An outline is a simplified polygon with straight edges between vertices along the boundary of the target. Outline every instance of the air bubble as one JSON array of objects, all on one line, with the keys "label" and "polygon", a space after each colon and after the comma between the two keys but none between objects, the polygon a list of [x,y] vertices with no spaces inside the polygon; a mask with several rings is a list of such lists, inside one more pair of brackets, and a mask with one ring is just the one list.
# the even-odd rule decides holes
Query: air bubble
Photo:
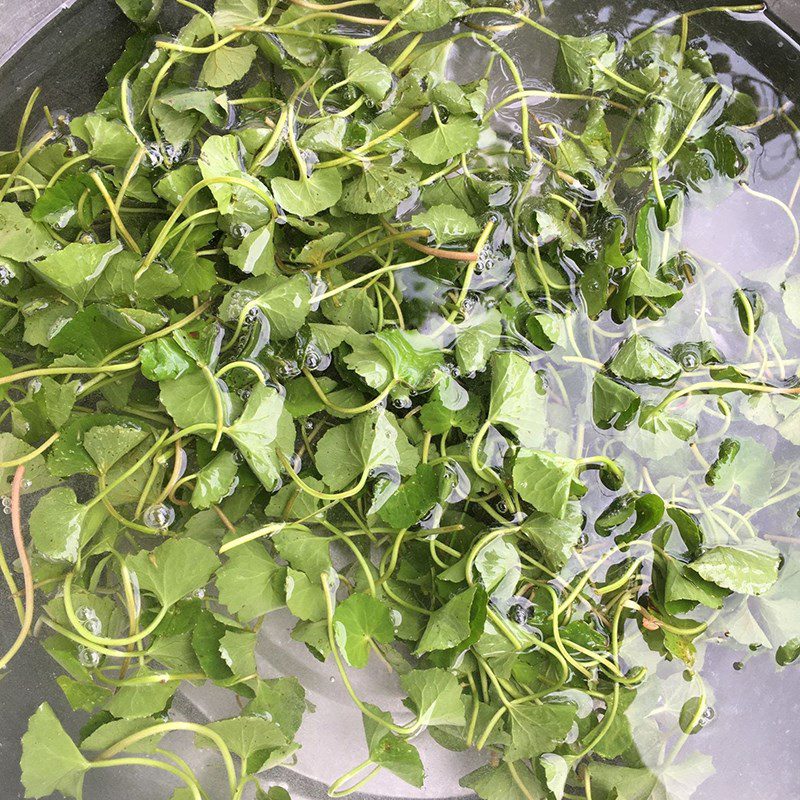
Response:
[{"label": "air bubble", "polygon": [[301,371],[298,365],[295,361],[288,360],[281,363],[277,370],[279,377],[286,379],[290,379],[298,376],[301,372]]},{"label": "air bubble", "polygon": [[146,526],[160,530],[164,530],[168,529],[175,519],[175,509],[168,505],[163,503],[159,503],[150,506],[144,511],[143,520]]},{"label": "air bubble", "polygon": [[707,706],[703,713],[698,721],[698,725],[701,727],[707,726],[715,717],[715,711],[713,707]]},{"label": "air bubble", "polygon": [[96,636],[100,634],[102,630],[102,624],[94,609],[87,606],[82,606],[76,610],[76,616],[84,628],[91,634]]},{"label": "air bubble", "polygon": [[232,225],[230,231],[232,237],[241,241],[245,239],[253,231],[252,227],[245,223],[237,223]]},{"label": "air bubble", "polygon": [[94,650],[81,645],[78,648],[77,656],[80,663],[84,666],[90,668],[96,667],[100,662],[100,654]]}]

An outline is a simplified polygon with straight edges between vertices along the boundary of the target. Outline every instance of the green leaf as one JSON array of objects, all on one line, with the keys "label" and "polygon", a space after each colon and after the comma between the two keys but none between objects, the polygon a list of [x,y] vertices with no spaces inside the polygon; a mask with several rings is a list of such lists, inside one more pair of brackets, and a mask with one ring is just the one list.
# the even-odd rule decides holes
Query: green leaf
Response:
[{"label": "green leaf", "polygon": [[523,760],[512,763],[503,761],[497,766],[487,765],[472,772],[460,780],[460,785],[473,790],[482,800],[538,800],[546,797],[545,792],[536,776]]},{"label": "green leaf", "polygon": [[612,79],[603,74],[595,64],[595,59],[607,70],[614,70],[617,58],[615,44],[609,36],[603,33],[599,33],[590,36],[578,37],[563,35],[559,37],[560,49],[555,71],[555,81],[560,90],[571,92],[599,91],[616,88]]},{"label": "green leaf", "polygon": [[42,497],[31,513],[29,524],[32,538],[37,552],[49,560],[73,564],[77,562],[81,544],[82,530],[87,508],[78,503],[74,491],[66,487],[57,487]]},{"label": "green leaf", "polygon": [[[349,334],[346,339],[348,345],[352,348],[350,353],[343,357],[344,364],[358,374],[367,385],[377,390],[383,390],[394,376],[391,365],[383,353],[377,346],[372,337],[359,334]],[[375,308],[371,305],[371,310],[375,313]],[[347,318],[346,312],[343,316]]]},{"label": "green leaf", "polygon": [[398,205],[408,197],[417,182],[417,174],[404,167],[393,167],[381,162],[370,162],[362,166],[362,173],[346,182],[338,205],[343,211],[356,214],[383,214],[395,210]]},{"label": "green leaf", "polygon": [[235,47],[225,45],[215,48],[206,58],[200,74],[200,81],[210,87],[218,88],[227,86],[240,80],[249,72],[257,53],[257,47],[253,44]]},{"label": "green leaf", "polygon": [[269,322],[269,334],[276,339],[287,339],[295,335],[303,324],[310,310],[311,293],[307,277],[301,274],[289,278],[266,275],[245,280],[227,294],[220,307],[220,315],[222,319],[231,321],[237,319],[244,306],[249,303],[264,314]]},{"label": "green leaf", "polygon": [[275,722],[287,740],[293,739],[301,725],[304,713],[307,709],[306,694],[302,684],[294,677],[281,677],[269,679],[259,680],[255,688],[255,696],[247,705],[244,710],[245,714],[264,717]]},{"label": "green leaf", "polygon": [[277,203],[287,212],[302,217],[310,217],[330,208],[337,203],[342,195],[342,182],[338,169],[321,169],[313,172],[310,177],[304,177],[294,180],[284,177],[277,177],[272,180],[271,187]]},{"label": "green leaf", "polygon": [[225,662],[235,676],[244,678],[252,675],[257,672],[255,653],[256,640],[257,634],[251,631],[234,631],[228,630],[220,639],[219,652]]},{"label": "green leaf", "polygon": [[206,509],[219,502],[230,494],[234,489],[236,484],[239,465],[234,454],[230,452],[222,452],[217,455],[198,472],[190,501],[193,508]]},{"label": "green leaf", "polygon": [[[177,682],[171,682],[163,683],[152,683],[132,684],[120,686],[105,706],[115,717],[129,719],[137,719],[162,713],[177,689]],[[138,677],[147,678],[155,673],[141,667],[137,673]]]},{"label": "green leaf", "polygon": [[153,21],[160,11],[162,4],[162,0],[116,0],[117,4],[129,19],[138,24],[145,25]]},{"label": "green leaf", "polygon": [[474,568],[481,577],[481,581],[487,593],[494,603],[509,599],[514,596],[521,572],[521,565],[519,553],[514,545],[501,538],[497,538],[481,549],[474,561]]},{"label": "green leaf", "polygon": [[362,668],[367,665],[371,650],[375,642],[387,644],[394,640],[394,626],[388,609],[381,601],[367,594],[358,593],[351,595],[336,607],[333,619],[334,631],[337,643],[348,663],[353,667]]},{"label": "green leaf", "polygon": [[[207,180],[224,177],[234,177],[249,181],[255,187],[265,192],[263,185],[257,180],[247,175],[243,170],[242,154],[240,140],[234,135],[218,136],[214,135],[206,139],[202,146],[198,162],[203,179]],[[241,185],[221,183],[211,183],[208,188],[215,200],[221,214],[232,214],[236,208],[237,195],[249,191]]]},{"label": "green leaf", "polygon": [[284,407],[283,397],[272,386],[258,385],[252,392],[241,415],[226,432],[235,443],[251,468],[267,489],[274,489],[279,484],[281,467],[275,451],[279,449],[285,454],[290,454],[294,451],[295,430],[293,420]]},{"label": "green leaf", "polygon": [[22,210],[17,204],[3,201],[0,205],[0,256],[20,262],[26,262],[36,260],[56,252],[56,242],[50,235],[45,225],[39,224],[26,216]]},{"label": "green leaf", "polygon": [[480,128],[478,122],[467,116],[456,116],[451,118],[445,123],[436,125],[433,130],[409,141],[408,148],[412,154],[425,164],[436,165],[469,151],[476,147]]},{"label": "green leaf", "polygon": [[[158,723],[156,718],[142,718],[140,719],[114,719],[101,725],[81,741],[81,749],[91,752],[102,752],[131,735],[139,732]],[[140,740],[126,748],[123,752],[150,753],[157,747],[162,735],[156,734]]]},{"label": "green leaf", "polygon": [[228,559],[217,571],[215,579],[220,602],[243,623],[247,623],[256,618],[285,605],[286,568],[279,565],[259,542],[249,542],[235,548]]},{"label": "green leaf", "polygon": [[595,376],[592,391],[593,417],[595,424],[602,429],[606,430],[613,427],[618,430],[624,430],[636,416],[642,400],[636,392],[624,385],[598,372]]},{"label": "green leaf", "polygon": [[690,569],[705,579],[722,587],[738,593],[758,595],[768,591],[775,583],[778,577],[779,551],[767,541],[756,539],[733,545],[720,545],[709,550],[688,565]]},{"label": "green leaf", "polygon": [[298,147],[320,153],[340,154],[343,148],[344,137],[347,127],[347,121],[340,117],[324,117],[321,121],[307,127],[298,139]]},{"label": "green leaf", "polygon": [[419,464],[414,475],[404,481],[400,485],[378,509],[378,515],[387,524],[396,529],[409,528],[425,517],[440,499],[441,493],[441,475],[437,468],[428,464]]},{"label": "green leaf", "polygon": [[397,468],[401,474],[410,474],[416,467],[418,460],[415,449],[410,455],[408,441],[403,433],[391,423],[388,414],[382,410],[372,414],[360,415],[350,422],[330,428],[320,440],[316,454],[316,465],[325,483],[335,492],[343,489],[359,479],[368,470],[380,467]]},{"label": "green leaf", "polygon": [[[217,410],[214,393],[207,378],[201,370],[195,368],[177,378],[160,382],[160,400],[178,427],[183,428],[199,423],[215,424],[217,420]],[[223,421],[228,422],[232,409],[230,394],[219,388],[223,409]],[[214,381],[219,387],[219,381]]]},{"label": "green leaf", "polygon": [[407,694],[422,725],[430,726],[465,725],[466,716],[461,687],[455,675],[443,669],[432,668],[430,669],[415,669],[400,677],[401,686]]},{"label": "green leaf", "polygon": [[312,579],[317,578],[322,574],[331,570],[330,537],[320,535],[301,527],[294,527],[288,526],[274,534],[271,538],[280,555],[295,569],[304,572]]},{"label": "green leaf", "polygon": [[255,229],[245,236],[237,248],[225,247],[224,249],[230,263],[238,268],[243,272],[254,275],[274,274],[276,269],[275,260],[274,223],[266,225]]},{"label": "green leaf", "polygon": [[292,5],[278,17],[278,25],[294,27],[310,35],[303,36],[284,33],[279,34],[278,38],[288,54],[304,65],[309,66],[318,64],[328,51],[323,42],[316,39],[312,34],[326,31],[331,23],[327,18],[313,17],[299,25],[293,24],[301,18],[309,16],[307,10],[299,6]]},{"label": "green leaf", "polygon": [[29,719],[27,731],[22,737],[21,778],[27,798],[45,798],[57,791],[68,797],[80,798],[82,794],[83,778],[90,766],[66,733],[49,705],[44,702]]},{"label": "green leaf", "polygon": [[137,140],[121,120],[110,120],[97,113],[91,113],[81,117],[73,118],[70,123],[71,132],[87,144],[89,153],[94,161],[125,169],[134,156],[139,146]]},{"label": "green leaf", "polygon": [[470,315],[470,318],[459,326],[456,343],[456,361],[461,372],[466,375],[484,370],[491,356],[498,348],[502,331],[502,317],[498,309],[492,308],[480,314]]},{"label": "green leaf", "polygon": [[[753,508],[761,507],[771,494],[772,478],[775,468],[775,461],[769,448],[749,437],[744,437],[738,440],[725,440],[720,446],[720,457],[714,462],[706,480],[721,492],[726,492],[734,487],[738,488],[741,499]],[[726,458],[724,449],[725,441],[736,443],[735,449]]]},{"label": "green leaf", "polygon": [[[417,749],[404,738],[394,733],[371,717],[364,714],[362,718],[370,760],[393,773],[408,783],[419,788],[424,784],[424,768]],[[388,723],[392,721],[390,715],[374,706],[366,704],[367,708],[374,714]]]},{"label": "green leaf", "polygon": [[483,631],[487,608],[487,598],[485,590],[476,584],[465,591],[457,594],[450,600],[432,613],[415,652],[421,654],[437,650],[464,649],[478,640]]},{"label": "green leaf", "polygon": [[550,452],[523,448],[518,452],[513,469],[514,487],[521,497],[540,511],[560,519],[565,516],[573,482],[576,476],[576,463],[574,459],[561,456]]},{"label": "green leaf", "polygon": [[480,425],[481,409],[480,401],[474,394],[470,396],[467,392],[452,376],[444,374],[434,389],[428,402],[423,406],[420,419],[425,429],[433,434],[443,434],[456,427],[468,434],[474,434]]},{"label": "green leaf", "polygon": [[286,592],[286,604],[289,610],[300,619],[313,622],[323,620],[326,616],[326,607],[323,589],[319,577],[312,580],[303,572],[288,568],[286,572],[285,588]]},{"label": "green leaf", "polygon": [[411,388],[418,390],[428,388],[439,379],[444,362],[440,348],[430,339],[417,331],[409,331],[394,328],[378,332],[372,338],[374,343],[390,364],[393,375]]},{"label": "green leaf", "polygon": [[[93,304],[80,311],[53,335],[49,343],[49,348],[53,353],[77,355],[89,364],[96,364],[113,351],[140,338],[143,332],[142,320],[138,319],[140,313],[117,308],[104,304]],[[162,315],[148,315],[147,322],[155,323],[155,327],[160,327],[163,323]]]},{"label": "green leaf", "polygon": [[506,754],[512,761],[525,758],[534,758],[544,753],[552,752],[557,745],[564,742],[576,719],[577,708],[572,702],[546,702],[540,705],[525,703],[516,705],[509,711],[511,722],[511,745]]},{"label": "green leaf", "polygon": [[170,539],[149,552],[141,551],[126,558],[127,569],[136,574],[140,589],[154,594],[163,607],[169,607],[185,596],[204,587],[219,565],[219,560],[210,548],[192,539]]},{"label": "green leaf", "polygon": [[535,447],[543,441],[546,412],[546,398],[545,389],[540,375],[534,371],[526,360],[515,352],[502,352],[495,355],[492,361],[492,379],[488,420],[494,424],[503,425],[518,438],[520,444],[526,447]]},{"label": "green leaf", "polygon": [[383,100],[392,85],[392,75],[388,67],[367,51],[354,48],[345,48],[339,51],[340,60],[347,80],[362,91],[368,98],[377,103]]},{"label": "green leaf", "polygon": [[[254,774],[262,769],[274,751],[281,751],[289,745],[283,734],[275,723],[259,716],[242,716],[208,723],[208,728],[220,736],[231,751],[242,759],[243,770],[247,774]],[[202,747],[213,747],[213,743],[202,737],[197,737],[196,744]]]},{"label": "green leaf", "polygon": [[145,440],[149,435],[147,430],[131,424],[112,424],[110,425],[95,425],[85,432],[83,436],[83,447],[95,463],[100,474],[105,474],[125,455]]},{"label": "green leaf", "polygon": [[77,397],[77,393],[80,387],[80,382],[75,380],[62,383],[45,375],[41,380],[41,387],[36,394],[41,393],[43,407],[46,415],[55,428],[61,428],[70,418]]},{"label": "green leaf", "polygon": [[425,228],[429,230],[435,241],[439,245],[476,237],[480,231],[477,223],[464,209],[448,204],[433,205],[426,211],[415,214],[411,217],[411,225],[416,228]]},{"label": "green leaf", "polygon": [[574,548],[582,537],[583,517],[579,503],[572,502],[568,504],[564,517],[560,519],[544,514],[535,513],[526,518],[522,525],[522,532],[529,538],[543,558],[545,564],[554,571],[559,571],[567,562],[571,556]]},{"label": "green leaf", "polygon": [[609,364],[610,371],[619,378],[637,383],[666,383],[675,379],[681,373],[681,367],[675,361],[660,350],[656,346],[650,339],[638,334],[634,334],[623,343]]},{"label": "green leaf", "polygon": [[122,245],[116,241],[105,244],[92,244],[72,243],[60,250],[36,262],[32,267],[38,275],[64,295],[77,303],[81,304],[108,264],[111,257],[122,250]]},{"label": "green leaf", "polygon": [[413,6],[409,12],[407,4],[400,0],[379,0],[378,6],[382,12],[390,18],[397,16],[401,16],[401,26],[409,30],[422,32],[433,31],[446,25],[467,9],[467,4],[459,0],[422,0]]}]

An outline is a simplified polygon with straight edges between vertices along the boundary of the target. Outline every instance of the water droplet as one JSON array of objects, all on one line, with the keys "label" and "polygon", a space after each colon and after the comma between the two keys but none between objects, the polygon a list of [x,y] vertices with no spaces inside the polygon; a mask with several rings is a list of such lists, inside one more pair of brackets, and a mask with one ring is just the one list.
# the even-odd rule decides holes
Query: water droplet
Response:
[{"label": "water droplet", "polygon": [[715,711],[713,707],[707,706],[705,709],[698,722],[699,727],[704,727],[710,723],[715,717]]},{"label": "water droplet", "polygon": [[92,668],[96,667],[100,661],[100,654],[96,651],[81,645],[78,648],[77,656],[80,663],[85,667]]},{"label": "water droplet", "polygon": [[42,388],[42,383],[40,379],[36,378],[31,378],[28,382],[27,386],[28,390],[32,395],[36,393]]},{"label": "water droplet", "polygon": [[297,454],[293,454],[289,459],[289,462],[294,473],[299,474],[302,468],[302,459]]},{"label": "water droplet", "polygon": [[477,304],[478,300],[474,294],[470,293],[465,298],[461,305],[460,310],[465,317],[470,314]]},{"label": "water droplet", "polygon": [[143,521],[146,526],[160,530],[164,530],[168,529],[175,519],[175,513],[174,508],[164,503],[160,503],[149,506],[144,512],[143,517]]},{"label": "water droplet", "polygon": [[2,499],[2,507],[5,508],[10,508],[11,504],[11,498],[7,496],[3,496]]},{"label": "water droplet", "polygon": [[309,432],[313,430],[315,426],[315,424],[312,419],[309,418],[304,424],[305,431],[309,431]]},{"label": "water droplet", "polygon": [[13,272],[9,268],[5,266],[0,266],[0,285],[5,286],[9,285],[10,281],[15,277]]},{"label": "water droplet", "polygon": [[335,683],[336,680],[334,676],[331,676],[329,679],[330,683]]},{"label": "water droplet", "polygon": [[494,265],[495,261],[495,252],[493,247],[489,246],[485,246],[479,253],[478,259],[475,263],[475,270],[476,274],[480,274],[491,269]]},{"label": "water droplet", "polygon": [[412,399],[408,396],[403,396],[401,397],[397,397],[393,399],[392,404],[396,409],[409,409],[412,405]]},{"label": "water droplet", "polygon": [[401,612],[396,609],[390,609],[390,616],[394,627],[397,628],[402,624],[403,618]]},{"label": "water droplet", "polygon": [[100,634],[102,630],[102,624],[93,608],[86,606],[81,606],[76,611],[76,616],[84,628],[91,634],[96,636]]},{"label": "water droplet", "polygon": [[251,226],[245,223],[237,223],[232,225],[230,231],[232,237],[241,241],[247,237],[253,230]]},{"label": "water droplet", "polygon": [[5,505],[2,507],[2,511],[4,515],[10,515],[11,513],[11,508]]},{"label": "water droplet", "polygon": [[733,663],[733,669],[736,671],[740,671],[744,669],[744,663],[740,661],[738,661]]},{"label": "water droplet", "polygon": [[299,375],[301,371],[298,365],[295,361],[288,360],[281,363],[277,370],[279,377],[283,378],[284,380],[293,378]]},{"label": "water droplet", "polygon": [[206,594],[205,589],[201,587],[201,588],[196,589],[192,594],[193,597],[199,599],[204,599]]}]

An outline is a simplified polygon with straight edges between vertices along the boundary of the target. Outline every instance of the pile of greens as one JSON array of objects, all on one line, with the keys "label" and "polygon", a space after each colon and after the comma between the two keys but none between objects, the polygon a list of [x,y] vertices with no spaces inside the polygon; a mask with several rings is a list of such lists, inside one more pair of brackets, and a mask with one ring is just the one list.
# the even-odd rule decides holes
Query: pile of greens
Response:
[{"label": "pile of greens", "polygon": [[[463,0],[349,0],[345,2],[218,0],[213,13],[181,0],[194,14],[175,35],[159,32],[157,0],[117,0],[143,30],[130,38],[95,111],[77,117],[55,116],[31,97],[14,150],[0,154],[0,404],[0,476],[19,561],[0,564],[20,616],[20,637],[0,661],[4,668],[32,633],[64,671],[57,682],[73,709],[89,714],[75,743],[46,703],[35,712],[23,741],[22,778],[27,797],[79,796],[88,771],[132,764],[170,772],[175,800],[209,798],[190,767],[161,738],[182,731],[221,756],[231,797],[287,798],[263,771],[292,760],[308,700],[297,678],[259,676],[255,650],[264,616],[284,607],[297,620],[290,635],[319,660],[333,660],[364,721],[364,761],[332,784],[331,796],[348,795],[381,769],[421,788],[425,770],[413,738],[424,729],[446,750],[484,750],[488,763],[460,781],[486,800],[686,798],[713,771],[708,756],[680,751],[713,714],[700,669],[707,645],[725,640],[743,653],[769,647],[783,666],[800,656],[800,560],[775,546],[798,504],[795,449],[800,443],[797,366],[799,280],[786,264],[759,266],[744,282],[682,246],[685,210],[744,191],[795,219],[788,205],[748,186],[762,122],[750,93],[722,78],[694,32],[695,10],[629,37],[560,35],[539,22],[539,11],[469,5]],[[203,725],[176,720],[169,709],[183,682],[216,684],[235,694],[242,714]],[[408,709],[396,718],[355,693],[347,675],[381,658],[396,674]],[[531,82],[503,45],[515,37],[555,54],[553,83]],[[23,528],[22,495],[34,494],[32,509]]]}]

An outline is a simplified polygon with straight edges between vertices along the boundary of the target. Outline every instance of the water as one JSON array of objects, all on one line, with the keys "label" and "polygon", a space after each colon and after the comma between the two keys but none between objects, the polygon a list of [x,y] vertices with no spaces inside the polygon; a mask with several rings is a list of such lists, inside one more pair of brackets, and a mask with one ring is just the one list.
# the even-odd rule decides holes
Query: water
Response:
[{"label": "water", "polygon": [[[644,491],[651,484],[689,509],[697,507],[706,471],[690,452],[666,452],[657,460],[632,432],[600,431],[593,425],[585,398],[589,371],[564,360],[565,356],[604,362],[635,329],[667,349],[685,341],[712,341],[730,362],[751,362],[772,383],[794,376],[800,354],[798,336],[776,292],[762,284],[764,274],[798,275],[793,226],[780,207],[739,187],[709,207],[707,189],[689,195],[681,245],[697,259],[700,278],[663,322],[590,323],[580,312],[569,316],[570,328],[559,327],[554,349],[543,354],[520,333],[504,343],[534,354],[550,383],[550,435],[545,445],[576,456],[601,452],[619,459]],[[711,630],[711,643],[696,656],[713,700],[714,718],[688,741],[683,756],[695,751],[712,755],[717,770],[694,796],[700,800],[723,800],[735,792],[742,797],[795,796],[800,788],[795,755],[800,688],[796,667],[778,671],[771,651],[745,648],[760,635],[744,623],[766,624],[758,601],[751,602],[750,616],[723,616]],[[320,666],[288,634],[289,616],[275,613],[264,627],[260,660],[263,674],[298,674],[318,709],[304,723],[298,764],[285,778],[304,797],[318,797],[322,786],[361,758],[361,721],[331,665]],[[792,495],[800,434],[794,433],[788,408],[751,402],[739,397],[732,399],[735,422],[728,427],[725,415],[711,404],[688,400],[680,409],[698,420],[701,455],[712,461],[723,427],[728,435],[749,437],[766,448],[779,469],[770,496],[786,498],[751,516],[750,523],[789,556],[797,546],[799,493]],[[646,651],[635,631],[623,655],[632,663],[647,663],[659,677],[646,683],[627,717],[642,732],[641,755],[644,764],[660,764],[660,742],[679,736],[679,712],[696,688],[683,677],[683,665]],[[704,19],[714,34],[704,34],[700,23],[691,25],[730,82],[753,91],[765,116],[788,98],[740,50],[729,45],[730,40],[758,39],[764,32],[759,21]],[[800,173],[797,136],[778,120],[751,134],[749,189],[790,201]],[[548,8],[547,25],[576,35],[601,30],[623,38],[664,15],[665,9],[637,3],[559,2]],[[425,791],[417,792],[384,773],[368,786],[376,796],[440,798],[467,793],[457,787],[458,778],[486,759],[474,753],[452,754],[425,738],[418,740],[429,773]],[[556,45],[527,28],[496,35],[522,67],[525,86],[538,89],[549,85]],[[767,307],[761,341],[749,346],[741,333],[731,296],[737,286],[762,291]],[[359,694],[393,712],[402,713],[396,679],[374,660],[368,670],[352,673]],[[226,692],[189,687],[185,714],[217,717],[237,711]],[[479,313],[486,304],[483,292],[510,279],[498,241],[498,257],[482,267],[476,293],[468,295],[469,315]],[[712,541],[747,528],[738,515],[750,513],[733,501],[730,509],[710,517],[706,532]],[[453,67],[461,80],[480,76],[487,51],[462,40]],[[570,127],[570,105],[543,100],[535,110],[542,121]],[[489,91],[490,107],[515,89],[510,73],[500,65]],[[590,523],[607,504],[612,494],[590,477]],[[440,301],[432,280],[405,285],[406,297]],[[520,111],[511,105],[498,114],[498,130],[517,131]],[[590,556],[608,546],[608,541],[592,535],[583,551]],[[466,493],[459,473],[451,500],[456,503]],[[161,507],[151,523],[165,528]],[[646,390],[656,400],[664,396],[664,390]],[[576,275],[574,265],[564,263],[566,275]],[[510,202],[506,196],[497,197],[499,207]],[[546,147],[549,136],[541,135],[539,144]],[[431,326],[441,321],[431,314]]]}]

